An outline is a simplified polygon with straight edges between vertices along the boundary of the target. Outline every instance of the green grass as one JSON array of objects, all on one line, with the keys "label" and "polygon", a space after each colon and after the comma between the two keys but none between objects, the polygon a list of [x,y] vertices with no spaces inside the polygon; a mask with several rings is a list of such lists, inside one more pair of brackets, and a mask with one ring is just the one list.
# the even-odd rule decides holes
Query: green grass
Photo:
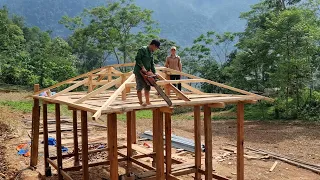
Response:
[{"label": "green grass", "polygon": [[[7,101],[0,101],[0,105],[5,106],[7,106],[15,110],[25,113],[30,113],[32,112],[33,102],[32,100],[24,101],[11,101],[5,100]],[[61,115],[66,116],[71,116],[72,113],[68,110],[67,106],[61,106]],[[55,106],[53,104],[49,104],[48,107],[48,112],[50,113],[54,113],[55,111]]]},{"label": "green grass", "polygon": [[[152,117],[152,111],[150,110],[144,110],[140,111],[137,111],[136,113],[136,117],[137,121],[139,119],[151,119]],[[119,114],[117,118],[120,120],[126,120],[126,114]]]}]

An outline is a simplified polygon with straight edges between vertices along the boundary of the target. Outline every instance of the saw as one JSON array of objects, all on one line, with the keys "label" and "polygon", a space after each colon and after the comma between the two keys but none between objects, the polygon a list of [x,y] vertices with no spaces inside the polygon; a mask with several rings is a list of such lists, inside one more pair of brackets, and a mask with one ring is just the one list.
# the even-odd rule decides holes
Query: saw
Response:
[{"label": "saw", "polygon": [[141,70],[140,69],[140,74],[141,74],[144,80],[147,84],[147,85],[152,86],[154,87],[159,94],[166,102],[169,106],[172,106],[172,103],[170,99],[163,91],[160,86],[157,85],[156,82],[158,79],[157,75],[156,75],[149,71],[150,72],[145,72]]}]

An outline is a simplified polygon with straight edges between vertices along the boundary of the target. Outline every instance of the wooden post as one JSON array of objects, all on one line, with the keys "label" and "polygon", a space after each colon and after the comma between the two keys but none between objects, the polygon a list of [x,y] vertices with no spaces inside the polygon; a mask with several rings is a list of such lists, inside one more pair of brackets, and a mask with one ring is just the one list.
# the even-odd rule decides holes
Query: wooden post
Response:
[{"label": "wooden post", "polygon": [[88,77],[88,93],[92,92],[93,90],[93,81],[92,83],[93,80],[92,75],[91,73]]},{"label": "wooden post", "polygon": [[197,180],[201,180],[201,174],[199,171],[201,168],[201,129],[200,112],[201,114],[200,106],[194,106],[194,130],[195,148],[195,169],[196,167],[195,178],[193,179]]},{"label": "wooden post", "polygon": [[137,132],[136,129],[136,111],[132,111],[131,115],[132,113],[132,119],[131,120],[132,124],[131,128],[132,126],[132,132],[131,130],[132,136],[132,144],[136,144],[137,143],[136,132]]},{"label": "wooden post", "polygon": [[[152,120],[153,124],[153,153],[156,153],[156,147],[158,144],[157,140],[158,140],[157,134],[158,135],[156,132],[157,130],[157,123],[156,125],[157,120],[156,120],[158,115],[156,110],[153,110],[153,122]],[[156,167],[156,158],[157,157],[153,156],[152,166],[155,167]]]},{"label": "wooden post", "polygon": [[79,155],[78,140],[78,133],[77,129],[78,131],[77,122],[77,110],[73,110],[73,131],[74,147],[74,166],[78,166],[79,164]]},{"label": "wooden post", "polygon": [[89,174],[88,157],[88,135],[87,118],[87,112],[82,110],[81,113],[81,129],[82,147],[82,166],[83,176],[83,180],[88,180],[89,178]]},{"label": "wooden post", "polygon": [[63,177],[61,173],[62,165],[62,153],[61,136],[61,127],[60,110],[60,104],[56,103],[58,104],[55,104],[55,108],[56,124],[56,138],[57,156],[57,162],[58,170],[57,168],[58,174],[58,179],[61,180],[63,179]]},{"label": "wooden post", "polygon": [[205,141],[205,180],[212,180],[212,174],[213,170],[212,165],[212,133],[211,114],[211,108],[207,105],[205,105],[204,108],[204,123]]},{"label": "wooden post", "polygon": [[155,117],[154,121],[156,121],[156,126],[154,134],[158,138],[153,141],[157,143],[156,150],[156,179],[159,180],[163,180],[165,179],[164,172],[164,151],[163,146],[164,148],[163,139],[163,114],[158,107],[155,111]]},{"label": "wooden post", "polygon": [[132,126],[132,119],[133,115],[132,117],[133,112],[131,111],[132,112],[127,112],[127,117],[126,115],[127,119],[127,165],[126,172],[127,176],[129,176],[132,168],[132,163],[130,159],[132,156],[132,129],[133,131]]},{"label": "wooden post", "polygon": [[[32,140],[31,153],[30,166],[35,167],[37,166],[38,160],[38,153],[39,139],[40,113],[39,99],[34,98],[34,103],[32,111]],[[34,87],[34,92],[38,92],[40,88],[39,85],[40,84],[35,84]]]},{"label": "wooden post", "polygon": [[237,180],[244,180],[244,126],[244,103],[242,102],[238,102],[237,107]]},{"label": "wooden post", "polygon": [[114,113],[110,114],[108,114],[107,120],[108,126],[107,124],[108,130],[108,145],[109,151],[108,155],[110,162],[110,179],[115,180],[119,179],[118,178],[118,162],[117,143],[117,115]]},{"label": "wooden post", "polygon": [[49,165],[49,161],[48,163],[47,158],[49,158],[49,154],[48,139],[48,131],[47,114],[47,106],[46,102],[43,102],[43,134],[44,150],[44,156],[45,172],[45,176],[48,177],[52,175],[50,166]]},{"label": "wooden post", "polygon": [[107,71],[108,77],[108,81],[111,82],[112,80],[112,67],[108,67]]},{"label": "wooden post", "polygon": [[[126,99],[126,94],[127,88],[125,88],[122,92],[122,100],[125,101]],[[126,81],[126,77],[123,73],[121,76],[121,82],[122,84]]]},{"label": "wooden post", "polygon": [[166,179],[170,179],[170,175],[172,171],[171,172],[172,167],[171,150],[171,113],[165,113],[165,138],[166,144],[165,142],[166,152]]}]

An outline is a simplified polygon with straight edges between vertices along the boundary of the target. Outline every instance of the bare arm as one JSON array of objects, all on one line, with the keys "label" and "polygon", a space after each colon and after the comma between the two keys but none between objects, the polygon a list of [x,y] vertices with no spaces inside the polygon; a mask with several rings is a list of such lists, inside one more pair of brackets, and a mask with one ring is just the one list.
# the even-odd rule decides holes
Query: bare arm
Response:
[{"label": "bare arm", "polygon": [[179,58],[179,69],[182,73],[182,65],[180,57]]}]

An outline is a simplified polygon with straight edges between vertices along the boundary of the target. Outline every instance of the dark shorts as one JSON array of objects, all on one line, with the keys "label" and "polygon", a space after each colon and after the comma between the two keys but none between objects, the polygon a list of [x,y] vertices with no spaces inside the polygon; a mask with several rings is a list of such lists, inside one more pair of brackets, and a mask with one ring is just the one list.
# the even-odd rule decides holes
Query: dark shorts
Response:
[{"label": "dark shorts", "polygon": [[144,80],[142,76],[139,74],[138,76],[137,74],[135,75],[136,81],[136,89],[137,91],[141,91],[143,89],[146,91],[150,91],[151,87],[148,85],[147,84]]}]

